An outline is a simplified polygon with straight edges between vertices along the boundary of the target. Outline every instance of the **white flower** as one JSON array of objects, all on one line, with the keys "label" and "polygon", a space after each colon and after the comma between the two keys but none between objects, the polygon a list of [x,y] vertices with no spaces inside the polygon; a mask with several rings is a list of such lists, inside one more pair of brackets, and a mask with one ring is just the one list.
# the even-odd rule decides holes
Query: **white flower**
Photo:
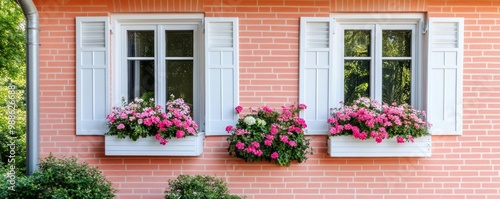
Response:
[{"label": "white flower", "polygon": [[250,126],[256,123],[256,119],[255,118],[251,116],[248,116],[244,118],[244,122],[248,125]]},{"label": "white flower", "polygon": [[267,124],[266,121],[259,118],[258,118],[256,122],[258,124],[256,125],[265,126]]}]

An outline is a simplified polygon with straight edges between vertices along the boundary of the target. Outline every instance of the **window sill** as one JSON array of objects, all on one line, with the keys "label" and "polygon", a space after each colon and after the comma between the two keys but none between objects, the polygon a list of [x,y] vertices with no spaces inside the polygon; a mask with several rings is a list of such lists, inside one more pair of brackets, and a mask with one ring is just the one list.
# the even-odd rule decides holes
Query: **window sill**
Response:
[{"label": "window sill", "polygon": [[328,142],[328,152],[331,157],[431,157],[431,152],[432,140],[430,135],[416,138],[413,143],[397,143],[395,138],[387,139],[380,143],[376,143],[373,139],[363,140],[356,139],[351,136],[330,136]]},{"label": "window sill", "polygon": [[175,139],[177,138],[170,139],[166,145],[162,145],[153,137],[139,138],[136,142],[128,138],[124,139],[119,139],[115,136],[105,136],[105,155],[108,156],[200,156],[203,152],[203,141],[205,137],[205,133],[200,133],[194,136],[189,136],[185,138],[181,139]]}]

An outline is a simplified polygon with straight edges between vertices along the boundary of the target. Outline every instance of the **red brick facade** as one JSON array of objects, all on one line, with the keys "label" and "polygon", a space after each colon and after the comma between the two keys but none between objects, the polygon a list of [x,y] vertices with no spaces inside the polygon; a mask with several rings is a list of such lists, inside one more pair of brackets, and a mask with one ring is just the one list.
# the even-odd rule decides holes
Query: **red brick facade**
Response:
[{"label": "red brick facade", "polygon": [[[119,191],[118,198],[162,198],[168,180],[180,174],[202,174],[215,175],[227,181],[232,193],[246,195],[249,199],[278,198],[296,199],[323,198],[391,199],[396,198],[424,198],[491,199],[500,197],[500,57],[500,1],[494,0],[469,1],[463,0],[227,0],[35,0],[40,16],[40,153],[43,158],[52,152],[57,155],[73,155],[94,166],[98,166]],[[433,136],[432,158],[328,158],[326,143],[327,136],[311,136],[314,152],[305,163],[284,167],[266,163],[246,163],[242,160],[227,156],[226,136],[208,136],[205,141],[204,153],[198,157],[108,157],[104,155],[104,136],[75,136],[75,16],[109,16],[116,13],[202,13],[207,17],[239,17],[239,44],[240,104],[245,107],[266,105],[276,107],[298,101],[299,17],[326,17],[333,13],[347,13],[351,12],[404,13],[424,13],[432,17],[465,17],[464,75],[463,90],[463,136]]]}]

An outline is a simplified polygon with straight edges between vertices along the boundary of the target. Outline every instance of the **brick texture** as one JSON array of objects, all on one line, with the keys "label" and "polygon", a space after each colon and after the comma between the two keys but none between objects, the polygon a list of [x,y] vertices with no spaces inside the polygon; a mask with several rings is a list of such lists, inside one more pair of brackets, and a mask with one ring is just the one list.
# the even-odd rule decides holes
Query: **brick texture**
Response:
[{"label": "brick texture", "polygon": [[[97,1],[73,0],[35,0],[40,16],[40,150],[42,158],[53,152],[57,156],[73,155],[94,166],[98,166],[119,191],[118,198],[161,198],[169,180],[180,174],[202,174],[215,175],[228,182],[232,193],[245,195],[250,199],[277,198],[290,199],[313,198],[345,198],[360,199],[364,198],[399,199],[422,198],[492,199],[500,197],[500,129],[500,39],[500,1],[492,0],[471,1],[459,0],[314,0],[307,1],[291,0],[120,0]],[[203,13],[208,17],[239,17],[240,61],[240,102],[244,107],[267,105],[275,107],[298,101],[298,79],[299,17],[306,16],[324,17],[337,12],[418,12],[425,12],[432,17],[465,17],[464,97],[463,136],[433,136],[433,155],[429,158],[330,158],[326,152],[326,136],[311,136],[314,153],[307,162],[284,168],[266,163],[246,163],[242,160],[229,157],[226,151],[227,144],[223,136],[207,137],[203,154],[199,157],[104,157],[104,136],[75,136],[75,16],[107,16],[117,13]]]}]

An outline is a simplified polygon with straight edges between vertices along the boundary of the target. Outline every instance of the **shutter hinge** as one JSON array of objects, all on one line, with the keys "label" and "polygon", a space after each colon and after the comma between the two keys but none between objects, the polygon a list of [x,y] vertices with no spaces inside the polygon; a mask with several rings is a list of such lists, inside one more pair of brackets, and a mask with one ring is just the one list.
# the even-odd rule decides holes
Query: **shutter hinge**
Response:
[{"label": "shutter hinge", "polygon": [[428,32],[429,26],[429,20],[423,20],[422,24],[423,22],[423,27],[422,34],[424,35]]}]

